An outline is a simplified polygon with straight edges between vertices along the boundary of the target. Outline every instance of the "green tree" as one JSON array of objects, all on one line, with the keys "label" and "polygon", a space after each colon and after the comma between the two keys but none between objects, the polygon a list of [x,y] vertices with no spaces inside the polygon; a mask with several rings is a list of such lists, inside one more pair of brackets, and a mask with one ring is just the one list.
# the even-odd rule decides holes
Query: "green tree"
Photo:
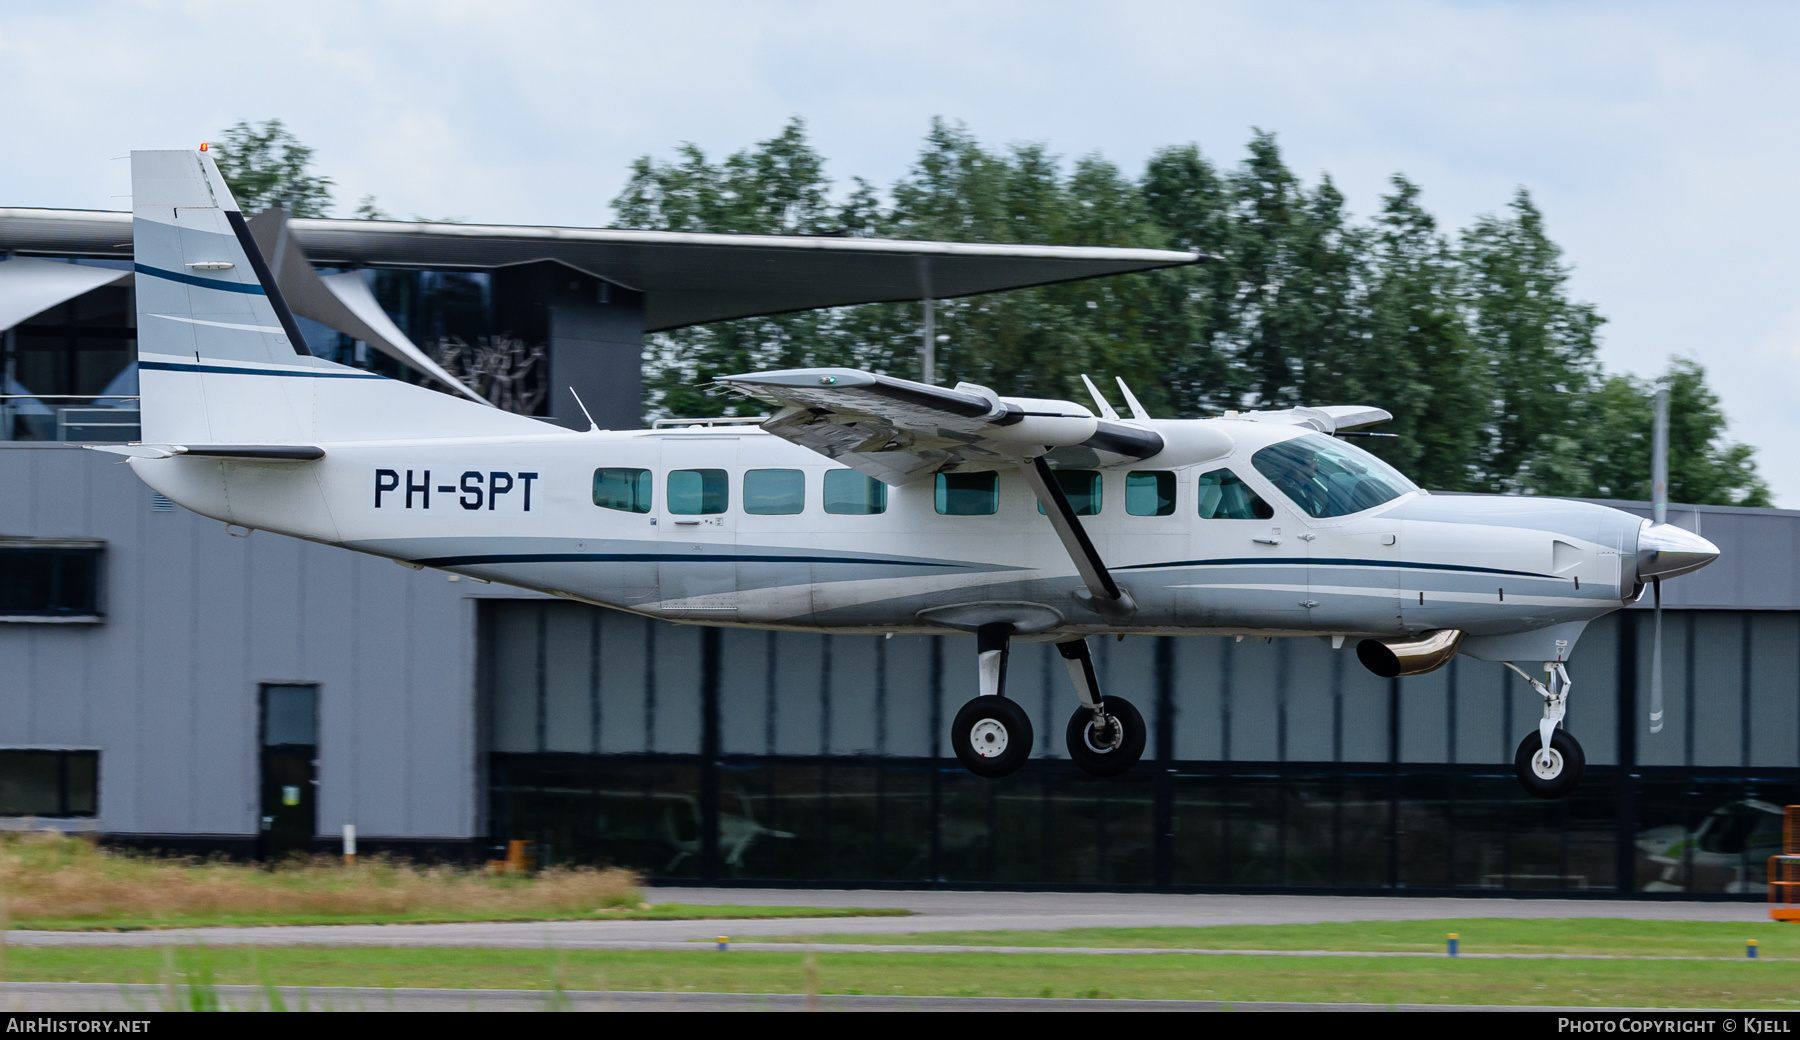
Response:
[{"label": "green tree", "polygon": [[1603,320],[1592,305],[1570,300],[1566,291],[1568,273],[1559,248],[1546,235],[1542,216],[1525,189],[1520,188],[1504,215],[1485,215],[1464,233],[1461,253],[1464,293],[1471,334],[1486,358],[1492,391],[1494,436],[1473,484],[1482,490],[1503,491],[1580,483],[1579,475],[1566,470],[1570,446],[1581,443],[1582,403],[1598,381],[1597,334]]},{"label": "green tree", "polygon": [[1357,400],[1387,408],[1395,418],[1379,430],[1396,436],[1364,442],[1426,487],[1441,490],[1467,490],[1479,469],[1481,450],[1490,437],[1488,373],[1465,328],[1456,258],[1433,218],[1419,203],[1420,189],[1402,176],[1392,177],[1393,193],[1384,196],[1371,244],[1367,341],[1348,358],[1346,391]]},{"label": "green tree", "polygon": [[1236,406],[1241,393],[1240,379],[1231,357],[1229,334],[1233,324],[1237,274],[1228,248],[1233,231],[1226,184],[1195,144],[1165,148],[1151,155],[1138,187],[1151,219],[1166,232],[1168,247],[1205,254],[1211,258],[1205,264],[1139,276],[1156,298],[1144,316],[1143,336],[1158,346],[1163,361],[1161,381],[1175,415],[1192,417]]},{"label": "green tree", "polygon": [[1586,414],[1587,430],[1579,446],[1589,484],[1564,493],[1633,500],[1650,499],[1651,459],[1656,383],[1667,382],[1670,392],[1669,476],[1671,501],[1700,504],[1770,506],[1769,488],[1755,470],[1752,448],[1726,438],[1727,421],[1716,395],[1707,385],[1703,368],[1694,360],[1675,358],[1659,380],[1647,380],[1628,375],[1607,376],[1590,397]]},{"label": "green tree", "polygon": [[319,217],[328,215],[334,181],[310,172],[314,151],[297,140],[278,119],[269,119],[258,126],[242,120],[222,133],[223,140],[209,143],[208,148],[242,211],[252,214],[280,205],[292,216]]}]

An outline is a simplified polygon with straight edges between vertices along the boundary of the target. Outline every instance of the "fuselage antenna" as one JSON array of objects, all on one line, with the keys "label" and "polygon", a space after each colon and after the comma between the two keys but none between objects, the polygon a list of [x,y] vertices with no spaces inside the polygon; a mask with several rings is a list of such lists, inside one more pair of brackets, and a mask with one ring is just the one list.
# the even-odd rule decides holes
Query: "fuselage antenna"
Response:
[{"label": "fuselage antenna", "polygon": [[570,392],[590,424],[590,430],[587,432],[599,432],[600,428],[597,425],[581,400],[578,394],[572,386],[569,387]]}]

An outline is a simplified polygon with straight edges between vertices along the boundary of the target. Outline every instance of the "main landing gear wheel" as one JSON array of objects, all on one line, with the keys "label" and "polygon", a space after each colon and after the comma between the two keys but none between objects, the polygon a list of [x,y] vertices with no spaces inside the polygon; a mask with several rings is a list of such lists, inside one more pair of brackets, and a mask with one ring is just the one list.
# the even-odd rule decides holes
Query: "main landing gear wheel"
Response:
[{"label": "main landing gear wheel", "polygon": [[951,742],[957,758],[971,772],[986,778],[1004,777],[1016,771],[1030,755],[1034,739],[1032,725],[1025,711],[1014,702],[998,694],[975,697],[959,710],[951,727]]},{"label": "main landing gear wheel", "polygon": [[1072,761],[1085,772],[1095,777],[1113,777],[1124,773],[1139,761],[1146,746],[1147,728],[1139,711],[1126,699],[1108,695],[1101,703],[1102,712],[1098,715],[1085,706],[1078,708],[1070,719],[1066,731],[1066,743]]},{"label": "main landing gear wheel", "polygon": [[1579,743],[1565,731],[1559,728],[1553,731],[1550,747],[1547,751],[1543,748],[1541,736],[1535,729],[1526,735],[1515,755],[1515,770],[1522,785],[1530,795],[1546,799],[1559,799],[1571,793],[1579,782],[1585,769],[1585,755]]}]

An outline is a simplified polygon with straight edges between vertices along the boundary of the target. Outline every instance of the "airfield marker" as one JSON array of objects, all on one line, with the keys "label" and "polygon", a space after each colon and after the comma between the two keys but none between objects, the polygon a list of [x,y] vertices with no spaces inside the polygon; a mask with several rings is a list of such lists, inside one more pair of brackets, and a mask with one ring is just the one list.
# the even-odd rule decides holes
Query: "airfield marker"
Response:
[{"label": "airfield marker", "polygon": [[722,952],[728,951],[729,939],[725,936],[719,936],[717,939],[717,949]]},{"label": "airfield marker", "polygon": [[1746,951],[1746,957],[1749,959],[1757,959],[1758,955],[1758,940],[1751,939],[1747,940]]},{"label": "airfield marker", "polygon": [[1447,940],[1447,955],[1453,957],[1458,956],[1459,937],[1458,933],[1448,933]]}]

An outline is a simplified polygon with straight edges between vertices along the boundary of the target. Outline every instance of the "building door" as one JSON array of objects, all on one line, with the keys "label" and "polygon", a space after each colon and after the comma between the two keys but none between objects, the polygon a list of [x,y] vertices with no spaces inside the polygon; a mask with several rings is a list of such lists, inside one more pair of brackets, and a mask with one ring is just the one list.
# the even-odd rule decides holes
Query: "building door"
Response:
[{"label": "building door", "polygon": [[261,857],[274,861],[295,852],[307,853],[317,829],[316,811],[317,769],[317,684],[264,684],[261,690]]}]

